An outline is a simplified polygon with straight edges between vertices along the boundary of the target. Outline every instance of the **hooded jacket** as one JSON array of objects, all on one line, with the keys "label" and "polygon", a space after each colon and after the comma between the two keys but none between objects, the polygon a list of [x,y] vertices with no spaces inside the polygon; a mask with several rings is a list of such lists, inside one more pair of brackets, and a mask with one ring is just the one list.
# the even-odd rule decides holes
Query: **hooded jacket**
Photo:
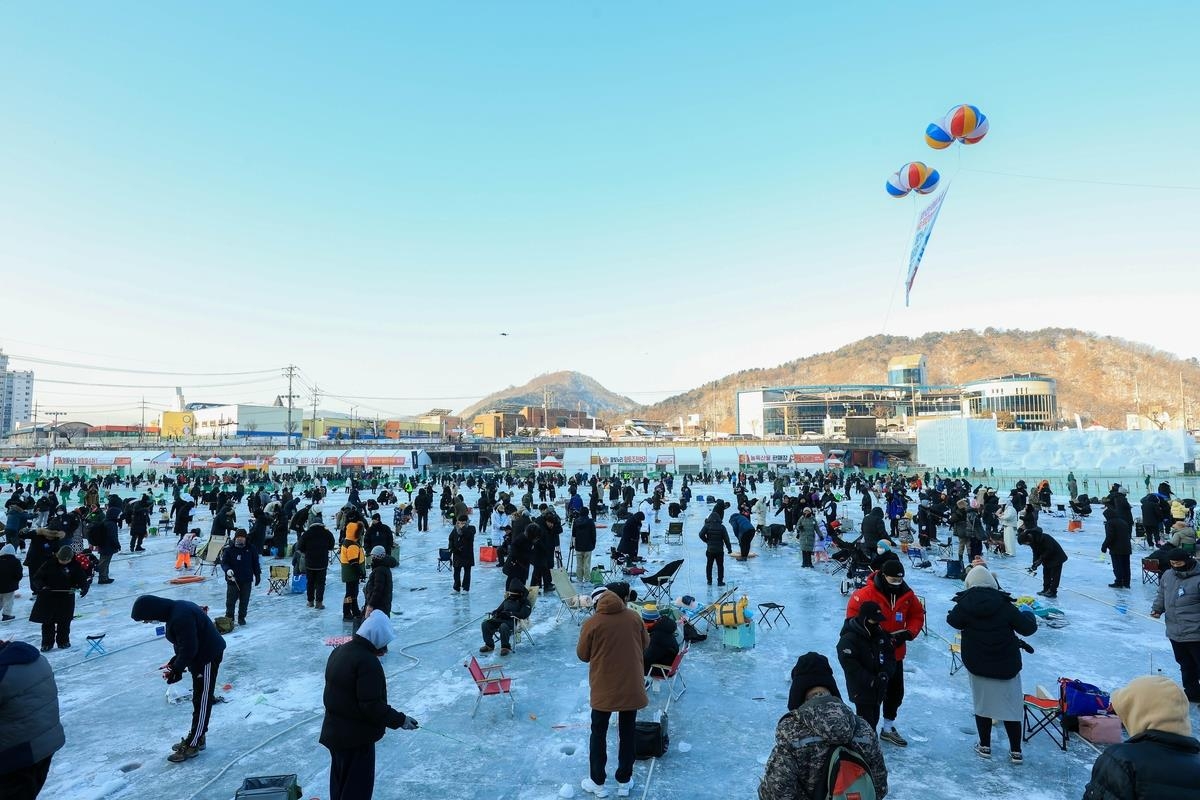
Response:
[{"label": "hooded jacket", "polygon": [[578,552],[591,552],[595,550],[597,537],[596,525],[594,520],[590,517],[578,516],[572,526],[572,536],[574,549]]},{"label": "hooded jacket", "polygon": [[837,646],[837,655],[845,676],[848,697],[852,702],[868,704],[882,700],[886,686],[885,681],[880,679],[880,673],[886,673],[895,659],[890,636],[879,627],[872,633],[860,616],[845,620]]},{"label": "hooded jacket", "polygon": [[1027,529],[1021,535],[1019,539],[1020,543],[1029,545],[1033,555],[1032,568],[1047,565],[1052,566],[1064,564],[1069,558],[1057,540],[1037,528]]},{"label": "hooded jacket", "polygon": [[866,584],[851,595],[846,611],[846,618],[857,617],[862,603],[872,601],[878,604],[884,613],[883,630],[892,634],[901,634],[895,648],[895,659],[902,662],[906,654],[905,641],[915,639],[923,629],[925,621],[925,609],[905,581],[897,586],[891,586],[880,572],[874,572],[869,578]]},{"label": "hooded jacket", "polygon": [[197,604],[186,601],[178,601],[151,595],[142,595],[135,600],[131,613],[132,619],[143,622],[150,621],[165,622],[165,637],[174,647],[174,655],[169,662],[179,673],[187,669],[195,675],[201,673],[206,665],[221,660],[226,644],[210,618]]},{"label": "hooded jacket", "polygon": [[0,776],[29,767],[51,756],[65,744],[65,735],[59,717],[58,692],[53,673],[47,660],[33,645],[15,640],[8,642],[0,641]]},{"label": "hooded jacket", "polygon": [[643,657],[645,671],[648,675],[651,665],[657,664],[670,666],[680,650],[677,635],[678,627],[674,619],[667,616],[661,616],[648,631],[649,643],[644,652]]},{"label": "hooded jacket", "polygon": [[296,547],[304,554],[306,569],[319,570],[328,568],[330,554],[336,545],[333,533],[318,521],[306,528]]},{"label": "hooded jacket", "polygon": [[1189,558],[1187,567],[1181,572],[1169,567],[1161,573],[1157,594],[1152,606],[1152,613],[1164,613],[1168,640],[1180,642],[1200,642],[1200,567],[1195,558]]},{"label": "hooded jacket", "polygon": [[649,702],[644,683],[643,655],[649,643],[649,638],[639,614],[629,609],[615,593],[607,591],[597,600],[593,614],[583,622],[577,644],[577,658],[589,665],[590,705],[592,709],[602,711],[625,711],[645,708]]},{"label": "hooded jacket", "polygon": [[1105,521],[1104,525],[1105,537],[1100,550],[1115,555],[1132,555],[1132,526],[1114,509],[1110,507],[1104,510],[1103,514]]},{"label": "hooded jacket", "polygon": [[372,558],[370,574],[364,587],[364,605],[382,611],[386,616],[391,617],[393,597],[393,577],[390,569],[398,566],[398,562],[390,555],[386,555],[382,558]]},{"label": "hooded jacket", "polygon": [[879,800],[885,797],[888,791],[888,772],[873,729],[834,695],[818,695],[784,715],[777,724],[775,744],[767,763],[765,773],[758,790],[758,800],[809,800],[816,796],[819,787],[826,778],[822,773],[833,747],[844,746],[857,751],[867,763]]},{"label": "hooded jacket", "polygon": [[377,609],[366,619],[351,640],[334,649],[326,663],[323,702],[325,710],[319,742],[332,750],[351,750],[374,744],[382,738],[387,728],[399,729],[407,719],[406,715],[388,705],[386,677],[377,653],[395,637],[387,616]]},{"label": "hooded jacket", "polygon": [[862,528],[861,547],[871,552],[874,551],[880,539],[887,537],[883,508],[875,507],[868,512],[863,521]]},{"label": "hooded jacket", "polygon": [[1090,779],[1083,794],[1084,800],[1117,800],[1195,797],[1200,786],[1200,743],[1191,734],[1187,699],[1179,686],[1165,676],[1142,676],[1112,694],[1112,704],[1131,736],[1126,742],[1108,747],[1094,763]]},{"label": "hooded jacket", "polygon": [[1028,636],[1037,632],[1037,620],[1031,611],[1020,611],[1013,603],[1010,595],[990,586],[977,586],[958,593],[954,598],[955,604],[947,615],[947,624],[962,632],[961,653],[964,667],[973,675],[999,680],[1008,680],[1017,676],[1023,667],[1017,635]]},{"label": "hooded jacket", "polygon": [[617,548],[618,552],[627,555],[636,556],[638,552],[639,542],[644,516],[641,512],[636,512],[628,517],[625,521]]},{"label": "hooded jacket", "polygon": [[10,544],[4,544],[0,549],[0,594],[15,592],[19,587],[23,572],[21,563],[16,554],[16,549]]}]

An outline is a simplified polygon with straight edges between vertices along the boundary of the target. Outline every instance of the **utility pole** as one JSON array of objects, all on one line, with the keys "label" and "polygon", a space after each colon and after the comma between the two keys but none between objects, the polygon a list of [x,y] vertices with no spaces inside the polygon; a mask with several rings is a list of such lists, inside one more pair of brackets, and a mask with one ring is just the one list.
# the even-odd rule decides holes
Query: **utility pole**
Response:
[{"label": "utility pole", "polygon": [[548,387],[543,387],[543,429],[548,431],[549,427],[548,409],[550,398],[550,393]]},{"label": "utility pole", "polygon": [[[57,432],[56,430],[58,417],[66,415],[66,412],[58,411],[53,411],[49,412],[46,412],[48,416],[55,418],[51,428],[51,435],[53,439],[50,444],[51,449],[53,449],[56,443],[56,438]],[[36,440],[36,428],[35,430],[35,442]]]},{"label": "utility pole", "polygon": [[318,386],[314,385],[312,391],[313,414],[312,419],[312,427],[311,434],[312,438],[316,439],[316,427],[317,411],[320,392]]},{"label": "utility pole", "polygon": [[294,431],[293,414],[293,400],[299,397],[293,393],[293,381],[298,367],[290,364],[282,371],[288,380],[287,407],[286,442],[285,447],[290,448],[291,442],[291,437]]},{"label": "utility pole", "polygon": [[145,425],[145,413],[146,403],[143,395],[140,402],[141,414],[141,421],[139,427],[139,433],[138,440],[140,446],[143,442],[143,438]]}]

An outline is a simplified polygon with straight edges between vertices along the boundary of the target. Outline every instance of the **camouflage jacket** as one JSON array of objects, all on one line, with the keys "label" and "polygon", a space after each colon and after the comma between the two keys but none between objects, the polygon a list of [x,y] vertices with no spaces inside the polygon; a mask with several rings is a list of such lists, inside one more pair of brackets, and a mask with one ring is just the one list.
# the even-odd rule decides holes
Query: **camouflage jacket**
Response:
[{"label": "camouflage jacket", "polygon": [[848,746],[861,754],[867,763],[880,800],[888,793],[887,770],[873,728],[837,698],[830,695],[822,695],[812,699],[782,717],[777,725],[775,746],[768,760],[758,793],[759,800],[808,800],[814,798],[831,750],[837,745]]}]

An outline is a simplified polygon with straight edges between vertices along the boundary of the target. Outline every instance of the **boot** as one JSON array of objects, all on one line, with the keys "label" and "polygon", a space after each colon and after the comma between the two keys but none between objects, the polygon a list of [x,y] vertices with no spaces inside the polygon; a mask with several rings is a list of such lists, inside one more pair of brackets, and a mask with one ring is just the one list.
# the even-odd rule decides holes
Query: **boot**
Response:
[{"label": "boot", "polygon": [[[189,737],[183,737],[180,741],[174,744],[171,749],[176,752],[184,748],[185,747]],[[206,736],[202,734],[197,749],[202,751],[206,749]]]},{"label": "boot", "polygon": [[189,759],[196,757],[200,752],[198,748],[182,745],[179,750],[175,750],[166,759],[172,763],[181,763]]}]

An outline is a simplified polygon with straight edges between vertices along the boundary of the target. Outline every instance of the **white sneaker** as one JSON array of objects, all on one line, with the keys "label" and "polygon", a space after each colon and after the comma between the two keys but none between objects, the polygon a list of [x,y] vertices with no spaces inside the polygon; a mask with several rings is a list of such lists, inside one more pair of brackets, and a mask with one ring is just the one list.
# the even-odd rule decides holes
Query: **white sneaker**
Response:
[{"label": "white sneaker", "polygon": [[617,797],[629,797],[632,789],[632,780],[624,783],[617,782]]},{"label": "white sneaker", "polygon": [[599,798],[605,798],[609,796],[609,792],[606,786],[595,784],[590,778],[584,778],[581,782],[581,787],[584,791],[593,795]]}]

